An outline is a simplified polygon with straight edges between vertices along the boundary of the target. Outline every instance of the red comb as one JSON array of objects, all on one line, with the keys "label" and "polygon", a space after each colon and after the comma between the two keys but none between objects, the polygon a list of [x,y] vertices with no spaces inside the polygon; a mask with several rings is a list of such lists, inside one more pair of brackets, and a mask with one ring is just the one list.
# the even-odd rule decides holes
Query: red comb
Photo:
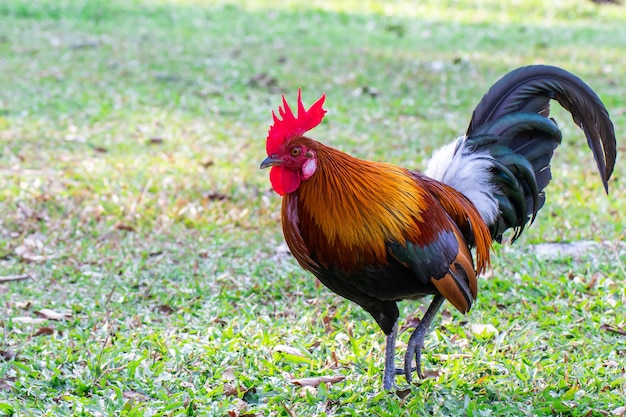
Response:
[{"label": "red comb", "polygon": [[274,123],[269,130],[266,143],[266,150],[268,155],[270,155],[278,153],[282,144],[286,141],[302,135],[309,130],[317,126],[322,120],[326,111],[322,108],[325,98],[325,93],[306,111],[301,99],[301,89],[298,89],[298,101],[297,116],[294,115],[286,100],[284,95],[282,96],[283,106],[278,109],[279,114],[282,120],[277,117],[273,110],[272,113]]}]

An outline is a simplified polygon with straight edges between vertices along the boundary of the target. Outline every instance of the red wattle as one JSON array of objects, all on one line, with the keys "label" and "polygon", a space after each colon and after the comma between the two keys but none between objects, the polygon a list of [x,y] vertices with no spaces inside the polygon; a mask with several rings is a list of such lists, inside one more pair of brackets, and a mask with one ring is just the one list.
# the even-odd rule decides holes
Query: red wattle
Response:
[{"label": "red wattle", "polygon": [[301,182],[300,174],[296,170],[286,169],[281,166],[273,166],[270,171],[270,179],[273,189],[280,195],[293,192],[298,188]]}]

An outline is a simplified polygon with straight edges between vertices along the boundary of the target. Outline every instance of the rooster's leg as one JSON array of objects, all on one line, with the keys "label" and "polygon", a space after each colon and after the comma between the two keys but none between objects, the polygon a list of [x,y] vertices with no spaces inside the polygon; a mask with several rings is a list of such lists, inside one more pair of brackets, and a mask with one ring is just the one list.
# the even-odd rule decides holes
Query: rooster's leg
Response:
[{"label": "rooster's leg", "polygon": [[396,338],[398,330],[397,320],[393,327],[391,332],[386,336],[385,357],[385,365],[383,379],[383,388],[388,391],[392,389],[394,385],[394,381],[396,373],[395,362],[395,350]]},{"label": "rooster's leg", "polygon": [[412,358],[415,357],[416,361],[416,367],[419,378],[423,377],[421,365],[421,355],[424,344],[424,341],[433,319],[444,301],[444,297],[440,294],[436,294],[433,299],[428,309],[419,324],[410,337],[405,355],[404,372],[408,383],[412,383],[412,372],[414,368],[411,367]]}]

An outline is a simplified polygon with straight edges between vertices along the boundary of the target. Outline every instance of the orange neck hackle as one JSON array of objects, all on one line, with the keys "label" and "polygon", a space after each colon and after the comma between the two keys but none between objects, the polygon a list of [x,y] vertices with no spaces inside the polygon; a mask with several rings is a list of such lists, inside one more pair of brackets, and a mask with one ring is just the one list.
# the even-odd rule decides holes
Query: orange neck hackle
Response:
[{"label": "orange neck hackle", "polygon": [[302,233],[321,263],[327,263],[339,253],[342,257],[342,264],[345,269],[353,269],[365,262],[386,263],[386,242],[391,240],[400,241],[419,238],[421,231],[411,227],[417,220],[421,220],[420,207],[425,194],[416,184],[404,169],[388,164],[361,160],[306,138],[300,138],[303,143],[317,152],[318,169],[315,175],[307,181],[303,181],[296,193],[284,196],[286,200],[297,198]]}]

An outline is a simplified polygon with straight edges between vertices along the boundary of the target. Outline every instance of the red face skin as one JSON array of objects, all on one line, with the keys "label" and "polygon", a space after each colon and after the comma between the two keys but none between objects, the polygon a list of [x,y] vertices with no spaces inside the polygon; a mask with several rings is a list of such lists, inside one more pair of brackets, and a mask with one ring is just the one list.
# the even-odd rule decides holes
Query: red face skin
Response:
[{"label": "red face skin", "polygon": [[270,179],[273,189],[281,196],[287,193],[291,193],[297,190],[302,181],[309,179],[317,171],[317,158],[314,150],[310,149],[303,145],[296,144],[291,146],[287,145],[277,154],[271,155],[262,162],[261,168],[272,167],[270,174]]}]

